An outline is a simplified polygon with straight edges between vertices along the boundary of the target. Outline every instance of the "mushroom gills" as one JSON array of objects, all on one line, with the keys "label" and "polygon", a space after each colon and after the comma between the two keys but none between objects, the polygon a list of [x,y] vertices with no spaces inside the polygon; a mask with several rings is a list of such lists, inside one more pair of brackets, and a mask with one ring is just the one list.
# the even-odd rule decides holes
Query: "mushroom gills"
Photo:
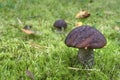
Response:
[{"label": "mushroom gills", "polygon": [[84,66],[90,68],[91,68],[94,63],[94,53],[93,49],[79,49],[78,55],[78,59],[83,65]]}]

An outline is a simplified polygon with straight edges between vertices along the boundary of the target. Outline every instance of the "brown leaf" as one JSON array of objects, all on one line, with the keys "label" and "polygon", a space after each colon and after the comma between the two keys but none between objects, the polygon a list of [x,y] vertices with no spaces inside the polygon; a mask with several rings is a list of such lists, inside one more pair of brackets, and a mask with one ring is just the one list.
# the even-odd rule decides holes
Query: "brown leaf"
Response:
[{"label": "brown leaf", "polygon": [[79,11],[76,15],[76,18],[86,18],[90,16],[90,13],[88,11],[82,10],[83,11]]},{"label": "brown leaf", "polygon": [[28,70],[26,70],[26,75],[32,80],[34,80],[34,76],[32,72]]},{"label": "brown leaf", "polygon": [[27,34],[30,34],[28,35],[33,34],[35,33],[31,30],[23,29],[20,29]]},{"label": "brown leaf", "polygon": [[120,29],[120,27],[119,26],[116,26],[115,25],[114,30],[119,31]]},{"label": "brown leaf", "polygon": [[76,27],[82,26],[83,23],[82,22],[78,22],[76,23],[75,24]]}]

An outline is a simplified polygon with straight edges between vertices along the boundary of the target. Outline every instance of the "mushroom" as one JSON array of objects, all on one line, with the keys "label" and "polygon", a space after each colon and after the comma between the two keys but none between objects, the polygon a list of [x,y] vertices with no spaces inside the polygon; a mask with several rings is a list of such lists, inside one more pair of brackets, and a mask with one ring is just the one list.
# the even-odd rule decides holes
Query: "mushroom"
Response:
[{"label": "mushroom", "polygon": [[30,25],[26,25],[22,28],[24,29],[20,29],[27,34],[30,34],[28,35],[33,34],[36,33],[30,29],[33,27]]},{"label": "mushroom", "polygon": [[53,25],[57,30],[61,31],[62,29],[66,29],[67,28],[67,24],[64,20],[60,19],[61,20],[56,20]]},{"label": "mushroom", "polygon": [[29,30],[33,27],[30,25],[25,25],[23,28],[24,29]]},{"label": "mushroom", "polygon": [[96,49],[101,48],[105,46],[107,42],[105,38],[101,32],[94,28],[86,25],[87,26],[84,26],[78,27],[72,30],[67,36],[65,40],[65,44],[69,47],[71,47],[78,48],[79,50],[78,55],[78,59],[83,65],[88,67],[91,68],[94,63],[94,50],[92,49]]}]

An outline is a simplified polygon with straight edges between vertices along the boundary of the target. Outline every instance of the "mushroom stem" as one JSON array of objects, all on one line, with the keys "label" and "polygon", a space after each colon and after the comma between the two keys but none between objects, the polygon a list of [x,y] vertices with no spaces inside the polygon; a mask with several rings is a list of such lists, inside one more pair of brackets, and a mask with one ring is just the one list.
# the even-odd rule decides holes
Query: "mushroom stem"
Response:
[{"label": "mushroom stem", "polygon": [[94,53],[93,49],[79,49],[78,56],[79,61],[80,61],[83,65],[84,66],[91,68],[94,63]]}]

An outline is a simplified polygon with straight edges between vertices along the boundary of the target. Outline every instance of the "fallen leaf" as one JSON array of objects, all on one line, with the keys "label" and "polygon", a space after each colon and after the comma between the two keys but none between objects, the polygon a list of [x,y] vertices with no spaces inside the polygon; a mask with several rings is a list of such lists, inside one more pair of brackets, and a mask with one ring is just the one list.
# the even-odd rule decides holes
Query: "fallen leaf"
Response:
[{"label": "fallen leaf", "polygon": [[76,27],[82,26],[83,23],[82,22],[78,22],[76,23],[75,24]]},{"label": "fallen leaf", "polygon": [[115,25],[114,30],[115,30],[119,31],[120,29],[120,27],[116,26]]},{"label": "fallen leaf", "polygon": [[88,11],[82,10],[83,11],[79,11],[76,15],[76,18],[86,18],[90,16],[90,13]]},{"label": "fallen leaf", "polygon": [[26,70],[26,75],[32,80],[34,80],[34,76],[32,72],[28,70]]},{"label": "fallen leaf", "polygon": [[29,34],[34,34],[34,31],[25,29],[20,29],[27,34],[28,34],[31,35]]}]

